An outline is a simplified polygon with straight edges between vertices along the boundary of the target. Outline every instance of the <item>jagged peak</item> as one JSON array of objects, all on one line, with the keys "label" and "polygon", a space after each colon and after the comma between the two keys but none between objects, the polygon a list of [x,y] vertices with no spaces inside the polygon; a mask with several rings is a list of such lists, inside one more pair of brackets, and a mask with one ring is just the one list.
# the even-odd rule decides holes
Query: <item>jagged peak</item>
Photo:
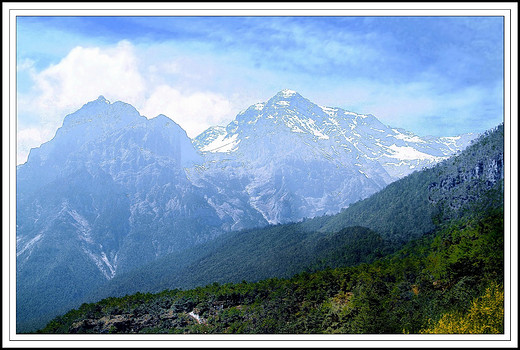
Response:
[{"label": "jagged peak", "polygon": [[269,107],[274,105],[277,107],[286,107],[301,103],[308,103],[312,104],[312,102],[305,98],[297,92],[293,90],[287,89],[283,89],[271,98],[266,103],[261,105],[257,104],[250,107],[250,110],[254,106],[254,109],[260,110],[264,108],[265,106]]},{"label": "jagged peak", "polygon": [[107,105],[107,106],[111,105],[110,101],[106,99],[103,95],[101,95],[96,99],[92,100],[84,104],[82,108],[80,108],[80,110],[85,107],[91,108],[94,107],[102,106]]},{"label": "jagged peak", "polygon": [[100,102],[107,103],[105,104],[110,104],[110,101],[106,99],[103,95],[100,95],[95,101]]},{"label": "jagged peak", "polygon": [[224,126],[217,125],[215,126],[210,126],[210,127],[206,129],[194,138],[195,139],[199,139],[213,135],[218,134],[218,135],[227,133],[226,132],[226,127]]},{"label": "jagged peak", "polygon": [[152,125],[160,126],[162,128],[166,127],[170,128],[174,128],[179,130],[183,133],[185,134],[186,133],[184,129],[177,123],[174,120],[167,116],[163,114],[160,114],[155,117],[148,120],[152,123]]},{"label": "jagged peak", "polygon": [[281,98],[286,99],[291,98],[295,96],[297,96],[301,97],[301,95],[297,92],[293,90],[289,89],[284,89],[280,91],[275,95],[275,98]]},{"label": "jagged peak", "polygon": [[97,99],[89,101],[80,108],[74,112],[65,116],[62,126],[66,129],[74,128],[77,126],[87,124],[91,125],[101,123],[107,127],[120,128],[129,124],[130,123],[139,122],[143,118],[135,108],[130,104],[124,102],[118,101],[112,103],[103,96],[101,94]]},{"label": "jagged peak", "polygon": [[155,117],[151,119],[153,120],[158,121],[164,120],[167,121],[173,121],[172,119],[163,114],[160,114]]},{"label": "jagged peak", "polygon": [[224,126],[218,125],[214,125],[216,126],[211,126],[204,130],[202,133],[217,132],[225,132],[226,127]]}]

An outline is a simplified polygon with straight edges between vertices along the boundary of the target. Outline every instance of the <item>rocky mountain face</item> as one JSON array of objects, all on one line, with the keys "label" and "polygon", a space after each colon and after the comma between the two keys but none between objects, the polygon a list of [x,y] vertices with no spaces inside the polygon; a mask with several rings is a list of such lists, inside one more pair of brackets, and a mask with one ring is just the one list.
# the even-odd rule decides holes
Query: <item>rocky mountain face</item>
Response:
[{"label": "rocky mountain face", "polygon": [[[185,132],[169,118],[161,116],[149,120],[141,116],[132,106],[119,102],[111,103],[102,98],[87,104],[77,112],[67,116],[52,140],[31,151],[28,161],[17,168],[17,300],[18,320],[22,322],[31,316],[59,310],[65,300],[78,300],[88,290],[112,278],[118,273],[130,270],[169,252],[180,251],[186,247],[210,239],[221,232],[222,220],[204,198],[210,194],[195,186],[188,180],[184,168],[200,162],[200,156],[195,150]],[[58,306],[52,303],[60,299]]]},{"label": "rocky mountain face", "polygon": [[[141,260],[149,260],[161,254],[183,248],[187,244],[208,239],[220,229],[221,222],[215,211],[204,198],[207,194],[191,184],[183,169],[201,160],[184,131],[168,117],[160,116],[149,120],[143,117],[131,106],[120,102],[112,104],[101,98],[68,116],[54,138],[31,152],[28,162],[18,168],[18,210],[17,221],[18,255],[22,261],[28,259],[35,247],[35,236],[40,245],[48,240],[53,241],[68,228],[71,232],[65,237],[70,241],[75,240],[107,278],[113,276],[117,268],[134,265],[137,252]],[[63,226],[61,230],[49,229],[54,225]]]},{"label": "rocky mountain face", "polygon": [[474,135],[439,138],[422,138],[406,131],[385,126],[372,116],[356,114],[337,108],[319,107],[292,90],[283,90],[266,102],[253,105],[241,113],[226,127],[212,127],[191,141],[179,125],[162,114],[150,120],[144,117],[131,105],[121,102],[111,103],[102,97],[88,103],[76,112],[67,116],[53,139],[32,150],[26,163],[17,167],[17,248],[17,309],[19,325],[35,315],[55,314],[71,306],[63,301],[80,301],[87,291],[122,273],[129,271],[167,254],[180,251],[212,239],[226,231],[283,223],[335,212],[381,189],[394,180],[444,159],[466,146]]},{"label": "rocky mountain face", "polygon": [[482,192],[492,189],[498,183],[504,179],[503,125],[494,130],[488,131],[479,138],[480,142],[478,147],[470,147],[466,150],[467,158],[462,161],[457,158],[450,159],[445,161],[446,165],[450,170],[437,181],[429,185],[429,202],[435,205],[441,204],[447,210],[458,211],[465,207],[466,204],[474,201],[478,198]]},{"label": "rocky mountain face", "polygon": [[[170,254],[131,272],[117,276],[108,282],[82,306],[50,321],[41,333],[227,333],[238,330],[257,334],[263,332],[274,333],[272,325],[278,322],[280,333],[306,333],[310,324],[318,324],[317,332],[331,332],[332,328],[367,320],[362,327],[372,334],[386,328],[389,334],[401,331],[404,319],[417,330],[431,324],[431,319],[453,311],[453,305],[459,305],[461,314],[466,312],[470,293],[477,295],[490,285],[490,281],[503,281],[504,193],[504,133],[503,124],[481,136],[470,146],[459,154],[422,171],[415,172],[389,185],[377,193],[331,216],[322,216],[300,222],[225,233],[209,242],[178,254]],[[354,302],[351,296],[367,299],[352,307],[350,313],[340,322],[330,312],[342,309],[337,305]],[[370,310],[380,316],[380,325],[374,328],[374,317],[359,317],[361,310]],[[309,313],[308,304],[316,305],[316,299],[324,302]],[[387,328],[389,319],[393,320],[393,329]],[[342,332],[347,333],[355,328],[342,328]],[[303,319],[291,319],[288,315],[297,315]],[[383,310],[380,305],[389,305],[389,310]],[[315,322],[317,315],[322,317],[321,322]],[[429,315],[435,309],[439,316]],[[443,304],[448,311],[438,309]],[[295,327],[288,331],[287,324]]]},{"label": "rocky mountain face", "polygon": [[[413,172],[432,165],[465,148],[476,135],[468,134],[452,137],[420,137],[402,129],[392,128],[383,124],[375,116],[357,114],[340,109],[318,106],[294,91],[284,89],[267,102],[255,104],[237,115],[236,119],[224,128],[220,126],[210,128],[194,139],[194,146],[204,154],[205,163],[190,176],[197,184],[210,183],[222,188],[226,202],[232,201],[237,195],[245,194],[250,206],[260,212],[267,222],[271,224],[290,222],[325,214],[332,214],[347,206],[376,192],[388,184]],[[231,207],[218,206],[221,211],[233,216]],[[233,228],[243,228],[238,222]]]}]

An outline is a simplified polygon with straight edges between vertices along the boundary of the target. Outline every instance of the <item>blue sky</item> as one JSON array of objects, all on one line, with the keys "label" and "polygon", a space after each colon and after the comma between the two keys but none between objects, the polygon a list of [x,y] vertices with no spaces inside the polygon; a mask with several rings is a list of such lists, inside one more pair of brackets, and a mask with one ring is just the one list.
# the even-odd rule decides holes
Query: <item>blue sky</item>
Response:
[{"label": "blue sky", "polygon": [[371,113],[386,124],[407,129],[420,135],[451,136],[467,132],[481,132],[503,122],[503,19],[499,17],[223,17],[17,17],[18,164],[24,161],[29,149],[51,139],[65,116],[101,94],[111,101],[120,100],[134,105],[140,113],[150,118],[162,113],[176,121],[193,137],[211,125],[226,125],[239,112],[252,104],[265,101],[284,88],[295,90],[318,105],[343,108],[358,113]]}]

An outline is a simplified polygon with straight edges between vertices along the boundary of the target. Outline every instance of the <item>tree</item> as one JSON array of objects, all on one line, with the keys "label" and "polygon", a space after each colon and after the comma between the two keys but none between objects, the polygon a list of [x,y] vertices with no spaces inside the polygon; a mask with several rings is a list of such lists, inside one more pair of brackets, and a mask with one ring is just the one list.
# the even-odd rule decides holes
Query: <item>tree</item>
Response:
[{"label": "tree", "polygon": [[504,296],[503,285],[499,285],[492,283],[486,290],[484,295],[474,300],[469,311],[465,314],[454,312],[445,314],[434,324],[428,328],[421,331],[422,334],[500,334],[504,332]]}]

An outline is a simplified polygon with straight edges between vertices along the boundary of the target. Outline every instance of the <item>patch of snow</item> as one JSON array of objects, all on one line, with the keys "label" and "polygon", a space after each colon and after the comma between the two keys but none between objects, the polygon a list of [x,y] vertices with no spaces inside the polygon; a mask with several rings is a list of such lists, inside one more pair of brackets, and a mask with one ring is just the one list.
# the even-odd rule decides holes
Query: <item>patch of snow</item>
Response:
[{"label": "patch of snow", "polygon": [[401,162],[395,163],[388,162],[381,164],[386,167],[387,166],[392,166],[399,167],[404,165],[407,166],[408,164],[408,163],[404,161],[399,161]]},{"label": "patch of snow", "polygon": [[111,264],[108,259],[104,251],[103,253],[102,251],[101,256],[101,260],[106,264],[110,271],[110,276],[112,279],[115,275],[116,271],[116,267]]},{"label": "patch of snow", "polygon": [[426,142],[417,136],[412,136],[401,133],[400,131],[396,129],[392,129],[396,134],[391,136],[396,138],[407,142],[420,143],[426,143]]},{"label": "patch of snow", "polygon": [[408,160],[423,159],[435,161],[441,158],[434,156],[419,151],[411,147],[407,146],[398,146],[394,144],[387,148],[392,152],[389,156],[401,160]]},{"label": "patch of snow", "polygon": [[91,228],[87,220],[76,211],[74,210],[69,210],[68,212],[76,222],[77,223],[72,225],[78,230],[78,237],[83,240],[89,243],[92,243],[91,232]]},{"label": "patch of snow", "polygon": [[30,249],[32,250],[32,248],[34,245],[36,243],[41,239],[43,235],[41,233],[37,235],[28,242],[25,245],[20,251],[16,253],[16,255],[17,257],[23,253],[27,250]]},{"label": "patch of snow", "polygon": [[289,89],[285,89],[281,91],[282,95],[284,98],[288,98],[296,94],[298,92]]},{"label": "patch of snow", "polygon": [[239,134],[234,134],[230,137],[227,135],[221,134],[214,140],[207,145],[200,149],[203,152],[213,152],[211,153],[220,152],[231,152],[235,150],[238,144],[237,139]]},{"label": "patch of snow", "polygon": [[362,174],[367,178],[369,178],[369,177],[366,173],[361,170],[358,169],[358,172]]},{"label": "patch of snow", "polygon": [[458,144],[458,142],[461,138],[461,136],[456,136],[454,137],[440,137],[439,140],[442,144],[446,145],[450,150],[450,152],[454,152],[457,148]]},{"label": "patch of snow", "polygon": [[[319,106],[323,111],[324,112],[330,116],[330,117],[334,117],[337,111],[337,109],[335,108],[326,107],[322,106]],[[337,120],[336,123],[337,125]]]},{"label": "patch of snow", "polygon": [[301,123],[308,130],[315,136],[316,136],[320,139],[329,139],[328,135],[322,133],[316,125],[314,120],[310,118],[305,119],[307,120],[302,120]]},{"label": "patch of snow", "polygon": [[[83,252],[93,261],[99,270],[100,270],[107,280],[109,280],[113,278],[115,274],[115,270],[110,263],[106,264],[105,261],[106,260],[108,261],[104,252],[102,252],[101,256],[98,256],[84,247],[82,247]],[[106,268],[108,266],[110,273],[108,272]]]},{"label": "patch of snow", "polygon": [[444,141],[444,140],[448,142],[452,142],[453,143],[461,138],[461,136],[456,136],[452,137],[441,137],[440,139]]},{"label": "patch of snow", "polygon": [[254,109],[260,111],[265,107],[265,103],[257,103],[253,105]]}]

